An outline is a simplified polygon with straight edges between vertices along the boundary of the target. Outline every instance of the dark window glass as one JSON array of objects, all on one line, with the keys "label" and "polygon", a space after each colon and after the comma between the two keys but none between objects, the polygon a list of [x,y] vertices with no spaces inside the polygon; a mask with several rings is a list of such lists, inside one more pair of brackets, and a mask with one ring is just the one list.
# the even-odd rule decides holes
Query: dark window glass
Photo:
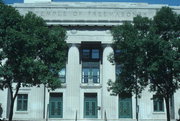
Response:
[{"label": "dark window glass", "polygon": [[83,49],[83,55],[82,53],[83,57],[84,58],[89,59],[90,57],[90,49]]},{"label": "dark window glass", "polygon": [[123,97],[119,97],[119,118],[132,118],[132,98],[129,96],[124,97],[123,95]]},{"label": "dark window glass", "polygon": [[84,96],[84,117],[87,118],[97,118],[97,111],[98,113],[97,108],[98,110],[97,105],[97,94],[93,93],[95,94],[91,93],[86,93]]},{"label": "dark window glass", "polygon": [[92,49],[92,59],[99,59],[99,50],[97,49]]},{"label": "dark window glass", "polygon": [[162,97],[160,96],[153,96],[153,107],[155,112],[164,112],[164,102]]},{"label": "dark window glass", "polygon": [[85,61],[99,61],[100,57],[100,50],[98,49],[94,49],[90,48],[92,49],[82,49],[82,60]]},{"label": "dark window glass", "polygon": [[17,97],[17,111],[27,111],[28,107],[28,95],[26,94],[18,94]]},{"label": "dark window glass", "polygon": [[52,118],[62,118],[63,116],[63,97],[62,93],[50,93],[49,108],[49,117]]}]

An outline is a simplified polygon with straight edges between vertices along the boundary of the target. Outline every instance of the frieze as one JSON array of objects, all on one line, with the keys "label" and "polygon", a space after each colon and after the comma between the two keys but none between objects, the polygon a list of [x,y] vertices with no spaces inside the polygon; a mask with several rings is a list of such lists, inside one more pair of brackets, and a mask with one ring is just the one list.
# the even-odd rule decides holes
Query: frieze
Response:
[{"label": "frieze", "polygon": [[34,9],[24,8],[17,8],[20,12],[20,13],[24,15],[30,11],[34,13],[39,16],[40,16],[46,20],[61,20],[59,21],[66,20],[82,20],[91,21],[106,20],[111,21],[132,20],[134,16],[140,15],[146,17],[152,17],[155,13],[156,10],[148,10],[136,9],[138,10],[130,9],[87,9],[65,9],[41,8]]},{"label": "frieze", "polygon": [[[101,25],[99,24],[106,25],[115,25],[123,22],[124,21],[132,21],[135,16],[140,15],[144,17],[148,17],[151,18],[154,16],[158,9],[159,9],[163,6],[154,6],[154,9],[150,4],[148,9],[148,5],[143,4],[147,6],[142,8],[141,3],[139,8],[137,4],[135,7],[132,5],[124,6],[120,4],[118,4],[122,6],[120,7],[116,7],[108,5],[108,7],[103,7],[99,4],[95,7],[91,6],[86,6],[89,4],[78,6],[72,6],[75,4],[73,3],[67,5],[63,5],[66,3],[62,3],[62,5],[60,4],[47,4],[47,6],[45,6],[38,4],[34,4],[30,6],[29,6],[25,4],[18,4],[14,6],[22,15],[24,15],[30,11],[41,17],[45,20],[46,20],[48,24],[68,24],[68,25],[73,24],[71,25],[86,23],[84,24],[91,25]],[[180,6],[173,10],[179,13],[180,11]],[[80,5],[78,4],[76,3],[76,5]],[[92,4],[95,6],[94,3]]]}]

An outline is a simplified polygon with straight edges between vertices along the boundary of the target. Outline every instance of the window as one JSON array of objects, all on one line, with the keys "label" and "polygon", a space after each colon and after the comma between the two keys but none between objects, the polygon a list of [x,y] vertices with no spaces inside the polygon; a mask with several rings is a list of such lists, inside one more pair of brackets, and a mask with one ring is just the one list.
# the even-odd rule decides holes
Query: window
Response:
[{"label": "window", "polygon": [[97,105],[97,94],[95,93],[85,93],[84,96],[84,117],[87,118],[97,118],[97,108],[98,110]]},{"label": "window", "polygon": [[164,112],[164,102],[162,97],[160,96],[153,96],[153,104],[154,112]]},{"label": "window", "polygon": [[92,49],[92,59],[99,59],[100,58],[99,54],[99,52],[100,54],[99,49]]},{"label": "window", "polygon": [[49,108],[49,117],[52,118],[62,118],[63,116],[63,106],[62,93],[50,93]]},{"label": "window", "polygon": [[115,71],[116,75],[116,78],[118,78],[118,77],[121,72],[121,65],[120,64],[116,64],[116,68],[115,66],[116,72]]},{"label": "window", "polygon": [[98,49],[94,49],[92,48],[88,49],[90,48],[85,48],[83,49],[82,50],[82,60],[85,61],[90,61],[88,60],[94,61],[98,61],[100,58],[100,50]]},{"label": "window", "polygon": [[100,81],[99,66],[99,62],[83,62],[82,65],[82,83],[99,83]]},{"label": "window", "polygon": [[17,97],[17,111],[27,111],[28,107],[28,95],[26,94],[18,94]]},{"label": "window", "polygon": [[131,96],[126,96],[128,97],[119,97],[119,118],[132,118],[132,100]]},{"label": "window", "polygon": [[59,72],[59,78],[61,82],[61,83],[65,83],[66,81],[66,69],[64,68],[60,70],[62,71]]}]

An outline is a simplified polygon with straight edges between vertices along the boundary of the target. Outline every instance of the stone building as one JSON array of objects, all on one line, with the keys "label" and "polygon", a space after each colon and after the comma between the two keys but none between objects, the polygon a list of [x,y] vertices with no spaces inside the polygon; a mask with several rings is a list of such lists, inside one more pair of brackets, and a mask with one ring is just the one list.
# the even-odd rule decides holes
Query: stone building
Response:
[{"label": "stone building", "polygon": [[[63,81],[62,88],[50,91],[42,86],[38,87],[31,87],[21,88],[14,105],[14,119],[17,120],[46,121],[56,121],[60,120],[72,121],[76,120],[83,121],[102,121],[107,119],[109,121],[136,121],[136,103],[135,96],[125,98],[125,99],[120,96],[111,96],[107,89],[107,83],[109,79],[115,80],[116,71],[117,71],[116,65],[112,65],[107,59],[108,55],[113,52],[113,48],[111,46],[113,39],[110,31],[113,26],[120,25],[124,21],[132,21],[133,17],[140,15],[146,17],[152,18],[155,14],[164,4],[133,3],[113,2],[51,2],[51,0],[24,0],[24,3],[16,3],[11,5],[14,7],[23,15],[30,11],[34,12],[35,14],[44,18],[48,26],[62,26],[67,29],[67,33],[68,37],[66,41],[69,45],[68,56],[68,60],[65,68],[60,73],[60,77]],[[166,114],[165,103],[163,99],[153,99],[154,94],[148,92],[148,88],[142,93],[142,97],[138,99],[139,111],[139,117],[140,121],[166,121]],[[179,118],[178,111],[180,107],[180,90],[174,94],[171,100],[171,118],[174,120]],[[0,91],[1,98],[0,102],[3,108],[3,118],[7,118],[9,101],[8,90]],[[176,12],[180,15],[180,6],[169,6]]]}]

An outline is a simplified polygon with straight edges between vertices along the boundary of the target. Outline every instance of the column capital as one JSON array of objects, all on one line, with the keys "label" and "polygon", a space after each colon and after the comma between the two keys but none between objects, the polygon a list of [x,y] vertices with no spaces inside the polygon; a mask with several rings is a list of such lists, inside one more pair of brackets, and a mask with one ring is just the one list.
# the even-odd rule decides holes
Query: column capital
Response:
[{"label": "column capital", "polygon": [[75,47],[79,48],[80,46],[80,44],[78,43],[69,43],[68,45],[69,49],[71,47]]},{"label": "column capital", "polygon": [[112,47],[114,45],[112,44],[102,44],[103,49],[107,47]]}]

